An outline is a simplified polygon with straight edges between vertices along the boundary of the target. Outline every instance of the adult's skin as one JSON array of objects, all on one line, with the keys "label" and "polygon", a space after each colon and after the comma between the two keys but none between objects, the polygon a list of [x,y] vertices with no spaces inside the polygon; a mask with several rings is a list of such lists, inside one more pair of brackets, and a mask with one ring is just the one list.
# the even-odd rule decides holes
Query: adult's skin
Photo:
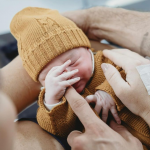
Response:
[{"label": "adult's skin", "polygon": [[67,140],[72,149],[73,150],[93,150],[91,149],[98,150],[105,150],[109,149],[114,150],[118,150],[122,149],[123,150],[134,149],[139,150],[143,150],[142,144],[139,140],[129,133],[129,131],[121,125],[117,124],[113,121],[111,121],[110,126],[110,127],[106,125],[103,121],[96,116],[88,104],[87,101],[74,91],[74,88],[70,87],[66,92],[66,97],[71,107],[82,123],[84,126],[85,130],[84,134],[79,131],[72,131],[69,135]]},{"label": "adult's skin", "polygon": [[64,13],[62,14],[66,17],[67,17],[76,23],[87,35],[90,39],[98,40],[103,39],[113,42],[123,47],[127,48],[140,54],[150,56],[150,31],[149,33],[150,25],[150,13],[148,12],[140,12],[127,10],[119,8],[96,7],[95,7],[92,8],[84,10],[80,10]]},{"label": "adult's skin", "polygon": [[40,86],[42,86],[38,83],[34,82],[23,67],[22,62],[19,56],[17,56],[13,61],[1,69],[2,81],[2,85],[1,89],[5,94],[9,96],[11,100],[14,104],[17,110],[17,113],[21,112],[21,111],[32,103],[36,100],[40,91]]},{"label": "adult's skin", "polygon": [[[78,131],[72,131],[68,137],[68,142],[73,150],[88,150],[93,149],[98,150],[109,149],[113,150],[120,149],[124,150],[125,149],[134,149],[138,150],[143,148],[140,142],[127,131],[123,126],[119,125],[112,121],[110,124],[111,129],[105,124],[97,117],[95,115],[92,111],[87,103],[79,94],[75,93],[73,88],[71,86],[67,91],[65,95],[67,99],[73,110],[79,118],[85,128],[85,134]],[[127,108],[135,114],[141,116],[150,127],[150,97],[143,84],[137,71],[135,67],[141,65],[149,64],[150,61],[144,58],[138,54],[129,50],[125,49],[117,49],[115,50],[104,50],[103,55],[111,60],[117,65],[121,67],[125,70],[126,74],[126,81],[123,80],[120,74],[116,68],[109,64],[102,64],[102,68],[106,77],[106,78],[114,90],[115,94],[117,95]]]},{"label": "adult's skin", "polygon": [[[0,149],[3,150],[11,150],[14,144],[14,138],[13,138],[15,134],[15,124],[13,123],[13,119],[14,120],[16,115],[16,111],[14,106],[12,102],[10,101],[9,97],[5,95],[5,94],[0,91],[0,135],[1,133],[0,138]],[[0,79],[0,83],[1,85],[1,81]]]},{"label": "adult's skin", "polygon": [[130,111],[144,119],[150,127],[150,97],[143,83],[137,70],[136,71],[136,66],[144,65],[146,64],[150,64],[150,60],[144,58],[138,54],[129,50],[125,49],[115,49],[110,51],[108,50],[104,50],[103,52],[104,56],[108,58],[114,62],[117,65],[121,67],[125,70],[126,74],[126,82],[123,80],[116,68],[109,64],[102,64],[102,69],[104,70],[104,74],[107,80],[112,87],[114,91],[117,96]]},{"label": "adult's skin", "polygon": [[41,85],[38,83],[36,83],[32,80],[23,67],[22,64],[20,57],[19,56],[16,58],[10,63],[3,68],[1,70],[0,75],[1,73],[0,79],[1,77],[0,102],[1,102],[0,107],[0,134],[1,132],[0,141],[0,149],[7,150],[11,150],[15,149],[16,150],[33,149],[39,150],[43,149],[48,150],[63,150],[63,148],[51,135],[46,132],[38,125],[32,122],[28,121],[23,121],[15,123],[12,121],[14,120],[16,116],[16,112],[18,113],[20,112],[30,104],[36,100],[38,96],[40,89]]},{"label": "adult's skin", "polygon": [[[1,90],[0,97],[0,134],[1,132],[0,141],[0,149],[6,150],[8,149],[10,150],[14,148],[15,150],[34,149],[38,150],[45,149],[59,150],[63,150],[63,147],[50,135],[46,132],[38,125],[30,121],[24,121],[18,122],[14,124],[13,121],[15,118],[16,114],[20,112],[29,105],[35,101],[36,101],[39,94],[41,85],[40,84],[33,81],[27,73],[23,67],[22,62],[19,56],[17,56],[13,61],[1,69],[0,76],[1,81],[0,84],[1,85],[0,92]],[[114,47],[102,44],[98,42],[92,41],[91,43],[93,47],[97,50],[102,49],[111,49]],[[3,95],[7,95],[8,96],[3,96]],[[4,132],[4,131],[8,131],[9,132]]]},{"label": "adult's skin", "polygon": [[[24,69],[22,65],[21,61],[19,57],[18,56],[15,60],[1,70],[3,75],[3,91],[9,96],[16,107],[18,112],[22,111],[25,107],[34,102],[37,97],[39,93],[39,89],[40,85],[39,84],[34,82],[28,75]],[[14,149],[35,149],[37,150],[42,148],[43,149],[63,149],[59,143],[52,137],[44,131],[36,124],[32,122],[26,121],[17,124],[17,130]],[[129,44],[132,50],[137,50],[136,49],[134,45],[133,48],[132,47],[133,42],[131,41],[136,41],[135,45],[137,41],[138,44],[140,40],[138,41],[131,39],[130,40],[131,44],[127,43],[125,39],[125,37],[129,34],[131,37],[130,32],[128,34],[124,34],[124,37],[121,37],[121,35],[120,35],[120,39],[118,39],[119,42],[121,38],[123,38],[126,44]],[[79,22],[82,22],[81,27],[85,25],[80,19],[81,17],[85,22],[86,17],[84,18],[85,13],[84,15],[78,15],[75,21],[80,20]],[[89,33],[88,31],[88,35],[93,38],[91,39],[96,39],[95,34],[96,36],[95,32],[91,32],[91,28]],[[108,33],[110,33],[110,31],[106,32],[107,34],[102,34],[106,36],[105,37],[109,36]],[[105,38],[113,41],[113,38]],[[116,31],[118,36],[120,32],[117,32],[118,28]],[[101,33],[97,34],[101,36]],[[101,50],[101,47],[97,48]],[[132,142],[135,140],[136,142],[138,141],[134,139]],[[113,31],[111,31],[113,33],[112,36],[114,35]],[[106,12],[103,14],[106,15]],[[103,37],[101,37],[100,38],[96,38],[99,39]],[[147,37],[146,40],[144,41],[147,41]],[[123,43],[122,46],[124,46]],[[93,19],[95,18],[90,18]],[[113,26],[116,27],[118,26]]]}]

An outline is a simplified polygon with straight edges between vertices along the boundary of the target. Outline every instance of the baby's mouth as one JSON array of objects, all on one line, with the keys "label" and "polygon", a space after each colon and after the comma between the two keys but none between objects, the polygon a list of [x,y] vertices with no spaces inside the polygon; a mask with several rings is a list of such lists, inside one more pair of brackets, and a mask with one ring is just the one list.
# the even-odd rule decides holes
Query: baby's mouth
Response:
[{"label": "baby's mouth", "polygon": [[80,95],[81,93],[84,89],[85,88],[81,88],[81,84],[79,80],[78,82],[73,85],[74,88]]},{"label": "baby's mouth", "polygon": [[76,82],[78,83],[73,84],[73,87],[76,89],[79,87],[80,81]]}]

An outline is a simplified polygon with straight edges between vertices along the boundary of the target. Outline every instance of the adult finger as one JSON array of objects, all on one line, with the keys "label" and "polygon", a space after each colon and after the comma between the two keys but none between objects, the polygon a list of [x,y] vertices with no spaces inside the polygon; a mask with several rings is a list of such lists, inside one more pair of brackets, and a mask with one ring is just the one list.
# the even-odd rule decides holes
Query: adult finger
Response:
[{"label": "adult finger", "polygon": [[73,131],[68,135],[67,140],[68,144],[72,147],[74,139],[77,137],[78,137],[83,133],[81,132],[76,130],[74,131]]},{"label": "adult finger", "polygon": [[127,70],[129,67],[129,66],[133,65],[133,59],[130,58],[121,54],[114,51],[104,50],[103,53],[104,56],[108,58],[113,62],[120,67],[122,67],[126,72]]},{"label": "adult finger", "polygon": [[129,89],[129,84],[125,81],[124,80],[121,76],[117,69],[113,66],[110,64],[103,63],[101,66],[105,76],[107,80],[113,89],[116,95],[119,96],[120,92],[125,91],[127,91],[128,87]]},{"label": "adult finger", "polygon": [[125,139],[128,140],[129,137],[134,136],[123,126],[118,124],[113,120],[111,120],[110,125],[111,128],[118,133]]},{"label": "adult finger", "polygon": [[[98,118],[93,111],[89,105],[86,101],[82,96],[78,94],[72,86],[70,86],[66,91],[65,96],[72,109],[74,112],[78,117],[84,126],[85,128],[89,125],[94,123],[92,122],[97,122],[97,120],[99,120]],[[103,122],[100,120],[101,122],[103,126]]]},{"label": "adult finger", "polygon": [[142,63],[147,62],[148,62],[150,61],[146,59],[142,56],[137,53],[131,51],[127,49],[114,49],[111,51],[124,55],[122,56],[126,56],[134,60],[138,60],[144,62]]}]

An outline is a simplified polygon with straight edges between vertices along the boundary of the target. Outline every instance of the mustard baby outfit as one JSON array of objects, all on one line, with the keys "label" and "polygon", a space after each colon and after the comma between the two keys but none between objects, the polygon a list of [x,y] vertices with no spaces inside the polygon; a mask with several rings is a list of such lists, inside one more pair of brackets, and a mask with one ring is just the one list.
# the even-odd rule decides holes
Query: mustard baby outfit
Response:
[{"label": "mustard baby outfit", "polygon": [[[59,14],[58,11],[49,9],[28,7],[17,13],[12,20],[10,26],[11,32],[17,40],[18,44],[18,51],[23,63],[23,66],[34,81],[38,81],[38,77],[43,68],[53,59],[65,52],[71,49],[79,47],[84,47],[91,48],[90,42],[84,33],[73,22]],[[84,98],[89,95],[95,94],[96,90],[102,90],[106,92],[111,95],[116,104],[120,119],[122,120],[124,126],[147,147],[144,148],[150,148],[150,131],[149,127],[143,119],[135,115],[128,110],[121,102],[116,96],[113,90],[105,78],[105,77],[101,68],[101,63],[109,63],[115,66],[118,70],[123,78],[126,79],[126,76],[124,72],[120,67],[116,66],[108,59],[104,57],[101,51],[98,51],[94,56],[95,66],[93,75],[85,88],[84,92],[82,95]],[[65,137],[73,130],[77,128],[78,124],[78,119],[72,110],[64,96],[62,99],[62,103],[61,103],[50,110],[51,111],[47,110],[43,102],[45,92],[44,88],[40,93],[38,102],[39,106],[37,113],[37,120],[40,126],[45,130],[53,134],[61,137]]]}]

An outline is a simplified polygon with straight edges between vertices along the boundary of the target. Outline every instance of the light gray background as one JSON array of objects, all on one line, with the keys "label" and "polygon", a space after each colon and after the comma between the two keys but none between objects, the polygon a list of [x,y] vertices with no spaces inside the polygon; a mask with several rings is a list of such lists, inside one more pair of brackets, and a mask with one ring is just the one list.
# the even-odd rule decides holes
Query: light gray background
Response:
[{"label": "light gray background", "polygon": [[43,7],[47,8],[56,9],[60,12],[63,12],[72,10],[83,9],[88,8],[94,6],[99,6],[118,7],[124,7],[128,5],[145,1],[146,0],[0,0],[0,34],[4,34],[9,32],[9,26],[12,19],[15,14],[22,9],[29,6],[38,7]]}]

